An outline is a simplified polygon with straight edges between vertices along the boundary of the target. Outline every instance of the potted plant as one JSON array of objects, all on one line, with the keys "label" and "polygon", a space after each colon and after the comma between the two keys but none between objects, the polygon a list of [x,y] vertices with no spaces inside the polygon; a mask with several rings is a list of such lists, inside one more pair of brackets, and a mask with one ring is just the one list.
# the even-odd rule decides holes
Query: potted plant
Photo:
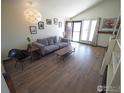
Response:
[{"label": "potted plant", "polygon": [[30,37],[27,37],[28,44],[27,48],[28,47],[29,50],[32,46]]}]

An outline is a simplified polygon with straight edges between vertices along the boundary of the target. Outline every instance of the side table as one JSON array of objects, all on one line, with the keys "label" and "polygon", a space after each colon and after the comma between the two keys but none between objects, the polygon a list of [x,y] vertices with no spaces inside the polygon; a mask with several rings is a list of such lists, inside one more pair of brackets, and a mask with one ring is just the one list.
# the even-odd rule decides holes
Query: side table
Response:
[{"label": "side table", "polygon": [[33,60],[33,56],[34,52],[38,52],[40,49],[38,47],[32,46],[33,47],[29,48],[28,52],[30,53],[31,59],[32,60]]}]

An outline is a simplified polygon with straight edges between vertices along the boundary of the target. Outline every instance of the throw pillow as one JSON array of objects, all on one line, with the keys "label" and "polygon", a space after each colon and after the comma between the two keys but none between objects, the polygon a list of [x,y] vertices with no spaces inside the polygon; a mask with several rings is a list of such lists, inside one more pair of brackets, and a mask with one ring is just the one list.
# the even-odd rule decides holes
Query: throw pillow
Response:
[{"label": "throw pillow", "polygon": [[54,43],[53,39],[49,39],[48,43],[49,41],[49,45],[53,45]]},{"label": "throw pillow", "polygon": [[38,42],[47,46],[48,44],[48,40],[46,39],[37,39],[37,43]]}]

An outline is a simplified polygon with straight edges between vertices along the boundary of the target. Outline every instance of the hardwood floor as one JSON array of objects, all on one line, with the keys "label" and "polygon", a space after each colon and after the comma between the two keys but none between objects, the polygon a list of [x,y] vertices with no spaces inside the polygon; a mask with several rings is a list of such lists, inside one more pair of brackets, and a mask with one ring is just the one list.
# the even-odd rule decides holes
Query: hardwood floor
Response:
[{"label": "hardwood floor", "polygon": [[56,60],[56,56],[53,53],[40,59],[33,62],[25,62],[24,69],[24,71],[21,71],[21,69],[18,64],[18,69],[15,69],[14,67],[14,63],[13,61],[7,62],[5,64],[6,69],[9,74],[10,74],[12,79],[17,93],[97,93],[97,89],[96,91],[97,86],[100,82],[101,77],[99,73],[102,62],[103,57],[106,49],[102,48],[89,46],[87,45],[74,43],[73,45],[77,48],[76,49],[75,53],[70,55],[67,58],[66,56],[65,62],[61,61],[57,62]]}]

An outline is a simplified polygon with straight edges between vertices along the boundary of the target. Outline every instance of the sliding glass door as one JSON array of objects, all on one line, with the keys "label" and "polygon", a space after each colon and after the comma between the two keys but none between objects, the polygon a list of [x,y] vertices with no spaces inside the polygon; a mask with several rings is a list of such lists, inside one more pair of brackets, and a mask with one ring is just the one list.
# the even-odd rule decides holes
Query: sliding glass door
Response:
[{"label": "sliding glass door", "polygon": [[89,32],[90,20],[85,20],[84,22],[83,20],[82,27],[81,36],[81,40],[86,41],[88,40],[89,34],[88,36]]},{"label": "sliding glass door", "polygon": [[90,42],[94,39],[93,38],[94,35],[97,22],[97,20],[95,19],[93,20],[84,20],[82,21],[82,25],[81,38],[81,42],[86,42],[84,43]]},{"label": "sliding glass door", "polygon": [[73,24],[73,29],[72,33],[73,31],[72,36],[72,40],[75,41],[79,42],[80,38],[81,27],[81,23],[83,22],[79,21],[74,21]]},{"label": "sliding glass door", "polygon": [[98,20],[92,20],[91,22],[90,31],[89,29],[90,34],[89,35],[89,39],[87,40],[92,41],[93,39],[93,37],[96,29],[97,21]]},{"label": "sliding glass door", "polygon": [[65,37],[71,39],[73,41],[79,42],[88,43],[93,41],[94,34],[96,30],[97,21],[99,20],[95,19],[88,19],[90,20],[76,21],[66,21],[65,30]]}]

